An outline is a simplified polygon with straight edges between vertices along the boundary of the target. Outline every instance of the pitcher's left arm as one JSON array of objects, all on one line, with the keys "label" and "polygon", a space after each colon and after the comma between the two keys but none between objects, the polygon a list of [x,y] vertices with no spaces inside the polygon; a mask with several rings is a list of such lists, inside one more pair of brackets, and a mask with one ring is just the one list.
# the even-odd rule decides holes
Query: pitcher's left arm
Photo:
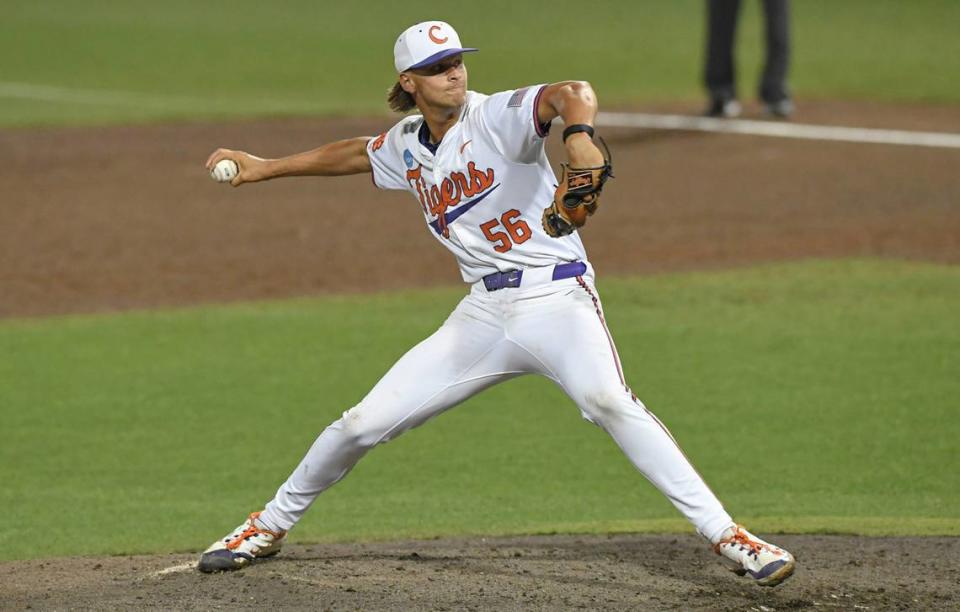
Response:
[{"label": "pitcher's left arm", "polygon": [[599,196],[606,180],[612,176],[612,167],[608,150],[606,155],[593,143],[594,123],[598,107],[596,95],[589,83],[584,81],[565,81],[548,85],[541,94],[537,111],[539,122],[546,123],[559,116],[565,122],[563,137],[568,163],[562,165],[560,179],[552,204],[544,210],[542,221],[545,230],[552,238],[567,235],[586,223],[586,218],[596,212],[599,202]]}]

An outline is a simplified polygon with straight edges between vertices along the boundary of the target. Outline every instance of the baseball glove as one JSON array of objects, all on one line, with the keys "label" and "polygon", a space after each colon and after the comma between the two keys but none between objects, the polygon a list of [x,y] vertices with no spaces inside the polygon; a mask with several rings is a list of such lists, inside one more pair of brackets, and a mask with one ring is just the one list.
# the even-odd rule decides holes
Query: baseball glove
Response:
[{"label": "baseball glove", "polygon": [[598,207],[600,194],[607,179],[613,177],[610,151],[603,140],[599,138],[605,152],[604,165],[585,168],[573,168],[566,164],[561,165],[561,177],[555,193],[553,202],[544,211],[542,217],[542,225],[547,234],[555,238],[568,235],[585,224],[587,217],[595,213]]}]

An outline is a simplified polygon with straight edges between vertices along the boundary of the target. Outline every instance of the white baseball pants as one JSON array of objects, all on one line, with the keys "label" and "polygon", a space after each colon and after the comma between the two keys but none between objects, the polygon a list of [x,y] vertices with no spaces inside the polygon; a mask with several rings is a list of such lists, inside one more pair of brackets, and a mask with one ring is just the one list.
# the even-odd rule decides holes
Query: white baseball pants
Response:
[{"label": "white baseball pants", "polygon": [[364,399],[321,433],[306,455],[260,516],[260,521],[271,530],[287,530],[296,524],[319,494],[343,478],[372,447],[392,439],[495,384],[523,374],[540,374],[552,380],[576,403],[585,418],[608,432],[636,468],[674,504],[702,535],[715,543],[733,521],[658,419],[635,397],[625,382],[615,347],[604,320],[601,305],[589,270],[584,276],[551,282],[550,268],[525,270],[521,287],[488,292],[482,281],[475,284],[443,325],[432,335],[407,352],[372,389]]}]

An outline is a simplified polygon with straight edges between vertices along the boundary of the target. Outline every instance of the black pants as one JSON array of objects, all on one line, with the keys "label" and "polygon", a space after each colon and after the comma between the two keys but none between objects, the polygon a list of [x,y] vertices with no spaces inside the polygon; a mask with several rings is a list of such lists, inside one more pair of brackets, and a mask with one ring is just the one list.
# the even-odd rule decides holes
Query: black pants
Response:
[{"label": "black pants", "polygon": [[[728,100],[736,97],[734,54],[734,42],[741,0],[707,0],[708,30],[704,81],[712,99]],[[786,82],[789,60],[789,0],[763,0],[766,37],[766,61],[761,80],[758,96],[764,103],[776,103],[789,97]]]}]

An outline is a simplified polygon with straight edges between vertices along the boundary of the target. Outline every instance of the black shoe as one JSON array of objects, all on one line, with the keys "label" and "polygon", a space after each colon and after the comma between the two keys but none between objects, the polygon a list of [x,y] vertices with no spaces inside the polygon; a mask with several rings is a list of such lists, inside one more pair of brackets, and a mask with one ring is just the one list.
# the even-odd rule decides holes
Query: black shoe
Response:
[{"label": "black shoe", "polygon": [[723,118],[736,118],[741,114],[742,108],[739,102],[735,99],[713,99],[704,114],[706,117]]}]

